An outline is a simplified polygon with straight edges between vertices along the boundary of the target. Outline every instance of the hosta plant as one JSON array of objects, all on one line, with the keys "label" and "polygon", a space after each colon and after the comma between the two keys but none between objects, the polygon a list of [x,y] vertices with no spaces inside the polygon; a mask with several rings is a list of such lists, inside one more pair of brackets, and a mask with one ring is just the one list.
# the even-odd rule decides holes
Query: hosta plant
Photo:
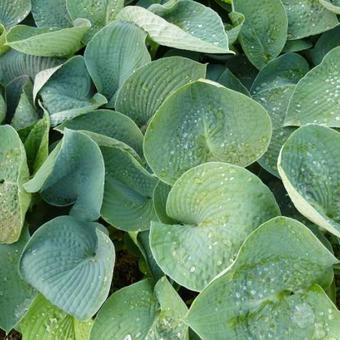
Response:
[{"label": "hosta plant", "polygon": [[31,340],[270,340],[340,340],[340,83],[340,0],[199,0],[0,0],[0,338]]}]

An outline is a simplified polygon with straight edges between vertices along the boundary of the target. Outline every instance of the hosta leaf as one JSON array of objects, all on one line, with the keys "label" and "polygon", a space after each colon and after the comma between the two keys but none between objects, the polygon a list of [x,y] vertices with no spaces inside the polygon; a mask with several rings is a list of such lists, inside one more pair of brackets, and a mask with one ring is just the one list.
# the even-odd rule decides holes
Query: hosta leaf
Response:
[{"label": "hosta leaf", "polygon": [[249,91],[232,72],[227,68],[222,65],[218,64],[209,64],[208,68],[207,77],[209,79],[217,82],[226,87],[231,89],[242,93],[249,96]]},{"label": "hosta leaf", "polygon": [[11,245],[0,245],[0,273],[1,277],[0,284],[0,328],[8,332],[17,324],[29,307],[35,295],[35,290],[21,278],[18,271],[18,265],[21,252],[29,238],[28,230],[24,230],[18,242]]},{"label": "hosta leaf", "polygon": [[224,87],[216,83],[202,80],[191,83],[180,88],[163,103],[151,121],[145,134],[144,149],[145,156],[150,167],[161,180],[172,185],[178,177],[187,170],[199,164],[209,161],[223,161],[243,166],[247,166],[260,158],[267,148],[271,138],[271,123],[267,112],[256,102],[244,95]]},{"label": "hosta leaf", "polygon": [[277,162],[281,147],[294,130],[292,127],[284,127],[283,124],[289,101],[295,89],[294,83],[289,85],[285,85],[278,87],[274,87],[257,93],[252,97],[267,109],[272,121],[273,130],[270,144],[266,153],[257,161],[265,170],[278,177]]},{"label": "hosta leaf", "polygon": [[98,32],[88,44],[84,54],[86,65],[91,76],[99,92],[106,96],[112,107],[115,95],[117,91],[123,84],[126,79],[138,68],[150,62],[150,56],[145,46],[146,32],[131,23],[117,21],[108,25]]},{"label": "hosta leaf", "polygon": [[115,106],[116,110],[125,114],[132,118],[138,125],[142,126],[146,124],[166,98],[177,89],[188,83],[205,77],[206,70],[206,66],[187,58],[175,57],[162,58],[152,62],[144,66],[131,75],[121,88],[118,94]]},{"label": "hosta leaf", "polygon": [[320,0],[302,0],[298,1],[292,0],[281,0],[284,6],[288,17],[288,39],[293,40],[318,34],[328,30],[338,25],[338,21],[336,15],[327,10],[320,2]]},{"label": "hosta leaf", "polygon": [[293,218],[304,224],[307,227],[314,233],[327,249],[333,252],[332,246],[327,237],[323,232],[324,231],[314,224],[298,212],[290,198],[282,182],[283,181],[271,181],[268,185],[275,197],[281,210],[283,216],[285,216]]},{"label": "hosta leaf", "polygon": [[82,130],[82,132],[88,136],[94,141],[96,142],[98,146],[103,147],[113,147],[118,148],[128,153],[139,162],[142,163],[144,162],[141,158],[139,154],[131,147],[125,143],[118,140],[114,138],[108,137],[108,136],[89,131]]},{"label": "hosta leaf", "polygon": [[0,197],[1,201],[0,210],[0,243],[12,243],[18,240],[23,226],[25,215],[30,203],[30,195],[24,191],[23,184],[28,178],[29,174],[26,159],[25,150],[19,136],[12,126],[0,126]]},{"label": "hosta leaf", "polygon": [[252,85],[251,90],[252,94],[255,94],[260,91],[269,90],[273,88],[288,85],[295,84],[309,71],[309,66],[307,62],[303,57],[298,54],[294,53],[287,53],[273,60],[269,63],[259,72]]},{"label": "hosta leaf", "polygon": [[80,2],[77,0],[66,0],[68,12],[73,20],[80,18],[84,18],[88,19],[91,23],[91,28],[85,37],[85,40],[88,41],[95,33],[115,19],[115,18],[119,11],[123,8],[124,4],[124,0],[84,0]]},{"label": "hosta leaf", "polygon": [[169,194],[166,206],[167,214],[172,218],[181,222],[181,224],[169,225],[157,222],[152,222],[150,236],[150,241],[152,252],[157,263],[165,273],[181,285],[196,291],[203,290],[213,278],[232,263],[241,245],[249,233],[261,224],[271,218],[280,214],[279,208],[270,190],[254,175],[247,170],[230,164],[215,162],[203,164],[188,171],[177,180]]},{"label": "hosta leaf", "polygon": [[26,152],[28,165],[30,170],[31,174],[35,174],[36,172],[44,162],[48,156],[49,136],[50,123],[48,114],[45,113],[43,117],[33,126],[28,135],[25,139],[24,144]]},{"label": "hosta leaf", "polygon": [[340,46],[340,25],[333,29],[326,32],[322,34],[316,43],[313,49],[312,49],[308,51],[315,66],[321,63],[324,57],[329,51],[338,46]]},{"label": "hosta leaf", "polygon": [[157,220],[156,215],[154,210],[152,197],[154,188],[157,183],[157,179],[145,170],[135,158],[125,151],[115,147],[101,147],[102,152],[105,164],[105,183],[104,198],[101,212],[101,216],[109,223],[117,228],[127,231],[148,229],[151,220]]},{"label": "hosta leaf", "polygon": [[[107,102],[106,98],[100,94],[94,92],[91,79],[82,56],[76,56],[70,59],[53,73],[39,91],[35,88],[34,92],[40,97],[43,107],[50,113],[51,125],[54,126],[82,114],[93,110]],[[40,82],[36,81],[35,86],[41,86]]]},{"label": "hosta leaf", "polygon": [[233,24],[232,28],[231,28],[227,30],[227,34],[229,42],[230,45],[234,44],[237,40],[245,20],[245,16],[241,13],[236,12],[232,11],[234,12],[229,13],[229,17],[231,21]]},{"label": "hosta leaf", "polygon": [[6,44],[6,37],[7,33],[5,28],[0,22],[0,55],[8,51],[9,49],[9,48]]},{"label": "hosta leaf", "polygon": [[152,5],[149,10],[136,6],[126,6],[118,15],[119,19],[133,22],[145,30],[154,41],[158,44],[179,49],[210,53],[230,53],[228,46],[228,40],[221,18],[211,9],[197,2],[185,0],[168,1],[165,5],[156,4]]},{"label": "hosta leaf", "polygon": [[164,276],[158,281],[153,289],[150,281],[146,280],[141,281],[117,291],[109,298],[100,311],[95,321],[91,335],[91,340],[100,339],[106,340],[113,339],[143,339],[147,340],[160,339],[188,340],[188,327],[184,324],[183,319],[187,311],[187,307]]},{"label": "hosta leaf", "polygon": [[90,28],[90,22],[86,19],[77,19],[74,23],[74,27],[66,28],[39,28],[23,25],[17,25],[8,32],[7,37],[7,44],[12,48],[21,52],[32,55],[50,57],[54,56],[58,57],[69,56],[73,54],[82,47],[81,41],[84,35]]},{"label": "hosta leaf", "polygon": [[143,255],[143,256],[148,268],[148,270],[152,277],[156,280],[160,279],[164,274],[160,268],[157,264],[152,254],[150,246],[149,236],[150,232],[149,230],[145,230],[137,233],[136,244]]},{"label": "hosta leaf", "polygon": [[[72,27],[72,22],[67,11],[66,4],[66,0],[31,0],[32,4],[32,14],[35,22],[38,27],[58,27],[62,28],[67,27]],[[77,16],[79,17],[84,18],[81,16]]]},{"label": "hosta leaf", "polygon": [[37,339],[52,340],[89,340],[91,329],[93,325],[93,321],[82,322],[77,320],[51,304],[49,301],[39,294],[34,301],[28,312],[20,324],[20,331],[22,332],[24,340],[33,340]]},{"label": "hosta leaf", "polygon": [[340,46],[331,50],[324,58],[321,64],[315,67],[304,76],[298,83],[289,104],[285,121],[285,126],[298,126],[310,123],[316,123],[333,127],[340,127]]},{"label": "hosta leaf", "polygon": [[96,143],[83,133],[66,129],[64,132],[64,138],[52,152],[31,180],[25,184],[25,189],[29,192],[40,192],[42,196],[49,204],[59,206],[65,206],[72,205],[71,214],[85,220],[96,220],[100,215],[100,210],[103,198],[104,184],[104,173],[105,175],[104,162],[100,150]]},{"label": "hosta leaf", "polygon": [[306,339],[334,338],[339,334],[340,314],[320,287],[312,284],[317,283],[327,287],[331,282],[333,274],[331,265],[338,263],[336,259],[304,225],[287,217],[277,217],[265,223],[250,235],[242,247],[233,266],[227,270],[225,274],[215,280],[200,294],[194,302],[189,313],[188,324],[204,339],[244,339],[249,338]]},{"label": "hosta leaf", "polygon": [[31,9],[31,0],[2,0],[0,6],[0,24],[4,25],[6,29],[8,29],[14,26],[23,20],[29,13]]},{"label": "hosta leaf", "polygon": [[64,123],[60,126],[58,126],[58,130],[63,130],[65,127],[73,130],[84,130],[107,136],[116,139],[129,145],[141,155],[142,151],[143,136],[137,125],[128,117],[118,112],[107,110],[97,110],[77,117]]},{"label": "hosta leaf", "polygon": [[287,41],[283,50],[283,52],[287,53],[292,52],[297,52],[306,50],[312,47],[313,45],[310,41],[301,39],[297,39],[299,40],[289,40]]},{"label": "hosta leaf", "polygon": [[247,56],[253,65],[260,69],[272,59],[279,55],[285,44],[287,37],[287,26],[288,24],[285,10],[280,0],[261,0],[261,10],[259,10],[259,5],[256,1],[248,0],[233,0],[233,9],[245,16],[245,21],[241,29],[239,36],[239,40],[246,56]]},{"label": "hosta leaf", "polygon": [[278,162],[278,170],[288,194],[299,212],[313,222],[334,234],[340,237],[340,193],[339,189],[340,181],[339,173],[340,155],[340,133],[328,128],[315,125],[309,125],[300,128],[292,134],[283,147],[280,154]]},{"label": "hosta leaf", "polygon": [[21,98],[22,93],[24,92],[24,88],[30,83],[30,78],[26,75],[24,75],[17,78],[16,78],[6,85],[5,90],[5,96],[7,109],[6,116],[6,121],[11,121],[14,115],[16,109]]},{"label": "hosta leaf", "polygon": [[87,320],[95,314],[108,296],[112,277],[115,255],[113,244],[107,235],[100,230],[97,223],[80,221],[70,216],[60,216],[44,224],[36,231],[24,249],[20,263],[20,271],[25,280],[42,293],[51,303],[80,320]]},{"label": "hosta leaf", "polygon": [[153,199],[155,211],[158,218],[162,223],[172,224],[176,222],[175,221],[167,215],[166,208],[166,203],[168,196],[169,193],[172,187],[168,185],[160,181],[159,181],[156,186],[153,193]]},{"label": "hosta leaf", "polygon": [[300,55],[293,53],[289,53],[275,59],[270,62],[260,71],[255,80],[252,87],[253,98],[267,109],[272,121],[273,131],[271,141],[268,149],[264,155],[258,161],[263,168],[274,175],[279,177],[277,170],[277,161],[281,147],[288,137],[293,132],[294,128],[283,126],[287,108],[291,97],[295,88],[295,85],[299,80],[303,76],[308,72],[309,68],[307,61]]},{"label": "hosta leaf", "polygon": [[0,83],[7,85],[11,81],[18,77],[23,75],[27,75],[33,79],[35,78],[36,74],[45,69],[51,68],[56,66],[62,63],[62,59],[29,55],[14,50],[10,50],[5,54],[0,57]]},{"label": "hosta leaf", "polygon": [[227,59],[226,61],[226,65],[230,70],[242,83],[248,90],[250,89],[252,84],[258,73],[258,71],[249,61],[245,56],[240,54],[233,57]]},{"label": "hosta leaf", "polygon": [[23,129],[32,125],[38,120],[38,114],[36,109],[33,103],[33,84],[29,78],[23,85],[21,94],[12,119],[11,120],[11,125],[17,130]]},{"label": "hosta leaf", "polygon": [[322,5],[327,9],[332,12],[338,15],[340,14],[340,1],[338,0],[319,0]]}]

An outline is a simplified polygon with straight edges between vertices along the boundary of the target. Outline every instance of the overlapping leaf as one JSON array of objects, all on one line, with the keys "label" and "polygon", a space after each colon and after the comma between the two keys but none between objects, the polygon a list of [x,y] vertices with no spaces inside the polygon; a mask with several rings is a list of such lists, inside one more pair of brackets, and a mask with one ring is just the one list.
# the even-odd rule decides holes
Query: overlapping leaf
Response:
[{"label": "overlapping leaf", "polygon": [[0,24],[4,25],[6,29],[8,29],[14,26],[20,22],[25,19],[25,18],[29,13],[31,9],[31,0],[2,0],[0,6]]},{"label": "overlapping leaf", "polygon": [[146,32],[131,23],[116,21],[108,25],[98,32],[88,44],[84,54],[86,65],[91,76],[99,92],[106,96],[109,102],[109,106],[112,107],[115,99],[115,94],[129,76],[138,68],[150,62],[150,56],[145,46]]},{"label": "overlapping leaf", "polygon": [[92,139],[79,131],[65,130],[63,139],[54,149],[49,156],[30,181],[25,184],[26,191],[31,192],[39,192],[48,203],[58,206],[66,206],[73,205],[70,212],[73,215],[85,220],[96,220],[100,215],[100,210],[103,198],[104,186],[104,177],[105,173],[103,157],[98,146]]},{"label": "overlapping leaf", "polygon": [[154,289],[150,281],[144,280],[122,289],[114,293],[107,301],[98,314],[91,335],[91,340],[100,339],[107,340],[115,338],[120,339],[169,339],[188,340],[188,326],[183,322],[184,317],[187,312],[187,307],[164,276],[156,284]]},{"label": "overlapping leaf", "polygon": [[74,130],[80,130],[100,134],[124,143],[132,147],[138,154],[142,155],[142,150],[143,136],[137,125],[128,117],[118,112],[109,110],[102,110],[91,111],[86,114],[77,117],[64,123],[57,128],[62,131],[65,127]]},{"label": "overlapping leaf", "polygon": [[32,80],[35,78],[36,74],[45,69],[51,68],[61,64],[63,60],[62,59],[47,57],[42,57],[25,54],[14,50],[7,51],[7,53],[0,57],[0,83],[6,85],[13,80],[21,76],[25,75],[30,76]]},{"label": "overlapping leaf", "polygon": [[191,83],[180,88],[165,101],[156,113],[149,125],[145,135],[144,146],[145,157],[150,167],[161,180],[169,184],[173,184],[177,178],[187,170],[195,166],[208,161],[223,161],[243,166],[247,166],[261,157],[268,147],[271,136],[271,124],[269,116],[262,106],[246,96],[213,82],[201,80]]},{"label": "overlapping leaf", "polygon": [[24,182],[28,179],[29,173],[27,165],[25,150],[19,136],[12,126],[0,126],[0,197],[1,201],[0,210],[0,243],[13,243],[19,239],[22,227],[24,223],[25,215],[30,203],[30,195],[24,191],[23,186]]},{"label": "overlapping leaf", "polygon": [[36,293],[33,288],[20,277],[18,269],[18,265],[22,250],[30,237],[26,228],[17,242],[11,245],[0,245],[0,278],[1,276],[0,285],[0,328],[8,332],[16,325],[26,312],[35,296]]},{"label": "overlapping leaf", "polygon": [[154,61],[148,64],[134,72],[121,88],[118,94],[115,106],[116,110],[125,114],[132,118],[138,125],[142,126],[146,124],[166,98],[182,86],[188,83],[205,77],[206,69],[205,65],[196,62],[190,59],[179,57],[169,57]]},{"label": "overlapping leaf", "polygon": [[107,222],[120,229],[128,231],[148,229],[150,225],[150,220],[157,220],[153,204],[153,192],[158,179],[145,170],[142,166],[131,154],[117,147],[101,147],[102,152],[105,164],[105,186],[103,203],[101,211],[101,215]]},{"label": "overlapping leaf", "polygon": [[148,10],[138,6],[126,6],[118,15],[119,19],[133,22],[145,30],[154,41],[158,44],[179,49],[210,53],[231,53],[228,49],[228,39],[224,29],[223,24],[219,16],[211,9],[197,2],[186,0],[178,0],[174,1],[169,1],[163,4],[153,4]]},{"label": "overlapping leaf", "polygon": [[287,27],[288,23],[285,10],[280,0],[265,0],[261,1],[261,8],[259,11],[259,5],[256,1],[248,0],[233,0],[233,9],[245,16],[245,21],[241,29],[239,36],[239,40],[246,55],[249,59],[251,63],[259,69],[263,68],[270,60],[278,56],[282,50],[287,39]]},{"label": "overlapping leaf", "polygon": [[204,339],[241,339],[250,337],[259,338],[319,338],[323,337],[336,338],[339,333],[340,314],[319,285],[327,288],[333,279],[332,265],[338,262],[334,256],[327,250],[307,228],[297,221],[284,217],[277,217],[265,223],[250,235],[242,247],[234,264],[220,277],[211,283],[198,297],[194,302],[189,313],[188,324]]},{"label": "overlapping leaf", "polygon": [[279,209],[271,192],[258,178],[245,169],[233,165],[216,162],[203,164],[188,171],[175,183],[169,194],[166,205],[167,214],[175,220],[180,221],[180,224],[170,225],[158,222],[152,222],[150,237],[150,241],[152,252],[156,261],[164,272],[181,285],[193,290],[200,291],[218,274],[228,267],[233,261],[241,245],[249,233],[265,221],[280,214]]},{"label": "overlapping leaf", "polygon": [[282,146],[294,129],[290,127],[283,127],[289,101],[295,89],[295,85],[299,80],[303,76],[308,72],[309,67],[307,62],[304,58],[297,54],[289,53],[275,59],[269,63],[260,71],[253,84],[252,88],[253,98],[261,104],[267,109],[272,121],[273,131],[271,141],[268,149],[264,155],[258,161],[261,166],[268,171],[278,177],[277,164],[277,160]]},{"label": "overlapping leaf", "polygon": [[39,294],[34,301],[28,312],[20,323],[20,329],[25,340],[31,340],[39,338],[49,340],[88,340],[93,323],[92,321],[81,322],[52,305],[49,301]]},{"label": "overlapping leaf", "polygon": [[23,25],[18,25],[12,28],[7,35],[7,44],[12,48],[23,53],[38,56],[52,57],[54,56],[59,57],[70,56],[79,50],[82,46],[81,41],[84,35],[89,29],[91,26],[90,22],[86,19],[76,19],[73,24],[75,26],[68,28],[44,28],[46,27],[39,28]]},{"label": "overlapping leaf", "polygon": [[[62,28],[67,27],[71,27],[72,23],[68,12],[66,6],[66,0],[31,0],[32,4],[32,13],[35,22],[38,27],[58,27]],[[76,18],[82,17],[81,15]]]},{"label": "overlapping leaf", "polygon": [[[108,236],[102,231],[97,223],[80,221],[70,216],[60,216],[46,223],[36,231],[24,249],[20,263],[20,270],[24,279],[44,295],[51,303],[80,320],[87,320],[95,314],[108,296],[111,282],[115,257],[114,247]],[[66,324],[72,320],[62,315]],[[39,320],[36,326],[40,326]]]},{"label": "overlapping leaf", "polygon": [[119,11],[123,8],[124,4],[124,0],[85,0],[81,1],[75,0],[64,0],[67,5],[67,10],[72,20],[76,20],[78,18],[84,18],[88,19],[91,23],[91,28],[85,37],[85,41],[87,41],[99,30],[114,20]]},{"label": "overlapping leaf", "polygon": [[324,58],[321,64],[315,67],[302,78],[297,85],[289,104],[285,121],[285,126],[299,126],[310,123],[315,123],[325,125],[332,127],[340,127],[340,46],[331,50]]},{"label": "overlapping leaf", "polygon": [[336,235],[340,237],[340,217],[339,213],[340,201],[340,193],[339,189],[340,181],[339,175],[340,157],[340,133],[328,128],[315,125],[309,125],[300,128],[294,132],[284,145],[281,151],[278,162],[278,169],[284,185],[292,201],[300,213],[316,224]]},{"label": "overlapping leaf", "polygon": [[[90,76],[87,70],[83,57],[79,56],[75,56],[61,66],[52,70],[44,71],[36,76],[34,95],[39,97],[42,105],[50,115],[51,125],[54,126],[82,114],[93,110],[107,103],[106,98],[99,93],[95,93]],[[51,71],[51,75],[47,73]]]},{"label": "overlapping leaf", "polygon": [[298,1],[292,0],[281,0],[284,6],[288,17],[288,38],[293,40],[318,34],[333,28],[339,23],[335,14],[329,11],[321,4],[320,0],[302,0]]}]

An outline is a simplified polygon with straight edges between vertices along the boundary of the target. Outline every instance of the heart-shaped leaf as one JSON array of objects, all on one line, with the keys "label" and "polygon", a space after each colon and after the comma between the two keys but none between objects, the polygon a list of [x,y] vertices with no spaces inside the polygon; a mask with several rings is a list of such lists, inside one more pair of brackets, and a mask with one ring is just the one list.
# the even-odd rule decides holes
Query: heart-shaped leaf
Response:
[{"label": "heart-shaped leaf", "polygon": [[144,169],[138,161],[130,154],[120,148],[114,147],[101,147],[102,152],[105,164],[105,186],[103,203],[101,211],[101,216],[109,223],[117,228],[127,231],[148,229],[151,220],[157,220],[153,204],[153,191],[157,183],[157,179]]},{"label": "heart-shaped leaf", "polygon": [[298,222],[286,217],[277,217],[265,223],[251,234],[244,243],[235,262],[223,275],[212,282],[197,298],[192,305],[188,318],[188,323],[202,339],[246,339],[250,338],[261,339],[288,339],[292,338],[301,339],[336,338],[340,330],[340,314],[324,292],[316,283],[328,287],[333,279],[332,265],[338,262],[335,258],[305,226]]},{"label": "heart-shaped leaf", "polygon": [[26,212],[30,204],[30,194],[26,193],[22,185],[27,181],[29,174],[26,158],[25,150],[19,136],[13,127],[6,125],[0,127],[0,197],[1,201],[0,210],[0,243],[12,243],[18,240],[22,229]]},{"label": "heart-shaped leaf", "polygon": [[37,338],[47,340],[89,340],[91,329],[93,325],[93,321],[81,322],[54,306],[40,294],[39,294],[34,301],[28,312],[20,324],[20,330],[25,340],[36,340]]},{"label": "heart-shaped leaf", "polygon": [[46,223],[35,232],[23,251],[20,263],[20,271],[25,280],[42,293],[51,303],[80,320],[87,320],[95,314],[108,296],[111,283],[115,256],[113,243],[105,233],[100,230],[101,226],[96,223],[80,221],[70,216],[60,216]]},{"label": "heart-shaped leaf", "polygon": [[274,197],[268,188],[254,175],[247,170],[234,165],[216,162],[203,164],[188,171],[177,180],[169,194],[166,206],[167,214],[172,218],[182,223],[170,225],[152,221],[150,236],[150,241],[152,252],[156,261],[164,272],[181,285],[196,291],[201,291],[218,274],[232,263],[241,245],[249,233],[261,224],[271,218],[280,214],[279,209]]},{"label": "heart-shaped leaf", "polygon": [[302,78],[298,83],[289,104],[285,121],[285,126],[299,126],[311,123],[326,125],[330,127],[340,127],[340,79],[339,75],[340,69],[340,46],[331,50],[324,58],[321,64],[315,67]]},{"label": "heart-shaped leaf", "polygon": [[278,56],[282,50],[287,39],[287,29],[288,23],[285,10],[280,0],[261,0],[261,9],[260,11],[258,2],[251,0],[233,0],[233,9],[245,16],[245,21],[241,29],[239,36],[239,40],[246,55],[249,59],[251,63],[259,69],[263,68],[270,60]]},{"label": "heart-shaped leaf", "polygon": [[228,46],[228,40],[221,18],[211,9],[197,2],[186,0],[178,0],[176,1],[169,1],[164,4],[153,4],[148,10],[138,6],[128,6],[118,13],[117,18],[122,20],[131,21],[145,30],[154,41],[158,44],[179,49],[210,53],[230,53]]},{"label": "heart-shaped leaf", "polygon": [[100,215],[100,209],[102,204],[104,188],[104,178],[105,174],[104,163],[99,147],[91,138],[80,132],[65,129],[64,134],[64,138],[55,148],[31,180],[24,185],[27,192],[39,192],[42,196],[50,205],[63,206],[74,205],[69,213],[84,220],[96,220]]},{"label": "heart-shaped leaf", "polygon": [[0,328],[8,332],[17,325],[18,321],[23,317],[30,305],[36,293],[35,290],[20,277],[18,269],[18,265],[22,250],[29,238],[29,235],[27,229],[22,232],[19,242],[9,245],[0,245],[0,278],[1,276],[0,285]]},{"label": "heart-shaped leaf", "polygon": [[39,97],[43,107],[50,113],[51,125],[54,126],[77,116],[93,110],[102,105],[106,104],[107,100],[103,95],[94,92],[91,79],[86,67],[83,56],[76,56],[67,61],[62,66],[55,69],[49,77],[42,77],[47,73],[43,70],[43,75],[39,74],[36,79],[35,84],[34,95]]},{"label": "heart-shaped leaf", "polygon": [[184,317],[187,312],[187,307],[165,277],[162,277],[153,288],[149,280],[144,280],[124,288],[116,292],[109,298],[100,311],[95,321],[93,329],[91,333],[91,340],[100,339],[157,339],[174,339],[188,340],[188,328],[183,321]]},{"label": "heart-shaped leaf", "polygon": [[216,83],[202,80],[191,83],[180,88],[163,103],[151,121],[146,132],[144,142],[144,154],[149,165],[158,177],[163,181],[169,184],[173,184],[177,178],[187,170],[195,166],[208,161],[223,161],[243,166],[247,166],[261,157],[268,147],[271,136],[271,124],[269,116],[262,106],[245,95],[226,88]]},{"label": "heart-shaped leaf", "polygon": [[91,26],[90,22],[86,19],[78,19],[74,21],[74,27],[66,28],[39,28],[23,25],[17,25],[8,32],[7,37],[7,45],[14,49],[27,54],[38,56],[53,57],[53,56],[60,57],[73,55],[76,52],[82,47],[81,41],[84,35],[89,29]]},{"label": "heart-shaped leaf", "polygon": [[188,83],[205,77],[206,70],[206,66],[186,58],[174,56],[174,57],[163,58],[152,62],[142,67],[132,74],[124,84],[118,93],[115,108],[119,111],[129,116],[140,126],[146,125],[159,107],[167,97],[180,87]]},{"label": "heart-shaped leaf", "polygon": [[334,234],[340,237],[340,193],[339,189],[340,181],[339,173],[340,159],[340,133],[328,128],[315,125],[307,125],[296,130],[290,137],[284,145],[281,151],[278,162],[278,170],[288,194],[299,212],[313,222]]},{"label": "heart-shaped leaf", "polygon": [[[108,25],[98,32],[88,44],[85,51],[84,56],[87,68],[99,92],[106,96],[109,102],[109,107],[113,106],[115,94],[129,76],[138,68],[150,62],[150,56],[145,45],[145,41],[147,34],[141,29],[130,23],[118,21]],[[124,63],[120,62],[124,59]]]}]

